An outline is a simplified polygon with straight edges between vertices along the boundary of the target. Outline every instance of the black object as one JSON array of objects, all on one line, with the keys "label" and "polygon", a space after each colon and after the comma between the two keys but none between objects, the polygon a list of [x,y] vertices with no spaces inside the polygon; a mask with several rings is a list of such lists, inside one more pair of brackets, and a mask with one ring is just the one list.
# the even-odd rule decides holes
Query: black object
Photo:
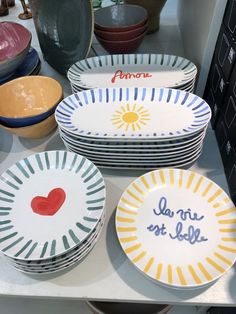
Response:
[{"label": "black object", "polygon": [[231,35],[235,40],[236,38],[236,0],[229,0],[226,9],[226,11],[223,22],[229,31]]}]

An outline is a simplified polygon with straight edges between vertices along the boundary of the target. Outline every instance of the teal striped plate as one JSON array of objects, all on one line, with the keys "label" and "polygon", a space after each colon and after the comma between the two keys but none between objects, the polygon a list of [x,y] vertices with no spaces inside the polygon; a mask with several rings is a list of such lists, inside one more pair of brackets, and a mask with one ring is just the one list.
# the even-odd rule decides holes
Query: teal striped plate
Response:
[{"label": "teal striped plate", "polygon": [[81,244],[93,231],[96,227],[104,212],[106,195],[105,190],[105,184],[102,175],[94,164],[83,156],[71,152],[61,151],[48,151],[29,156],[17,162],[3,173],[0,178],[0,249],[3,254],[15,259],[31,261],[32,260],[41,260],[57,256],[66,252]]}]

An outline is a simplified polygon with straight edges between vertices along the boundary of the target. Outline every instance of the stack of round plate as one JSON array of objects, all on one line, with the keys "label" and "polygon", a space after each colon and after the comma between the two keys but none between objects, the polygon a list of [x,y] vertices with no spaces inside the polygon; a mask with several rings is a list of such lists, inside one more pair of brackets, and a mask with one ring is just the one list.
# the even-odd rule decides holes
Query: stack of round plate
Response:
[{"label": "stack of round plate", "polygon": [[123,193],[119,202],[116,213],[116,229],[121,247],[133,265],[151,280],[169,287],[184,289],[191,289],[206,285],[218,279],[233,265],[236,259],[235,225],[236,217],[235,206],[226,193],[212,181],[197,173],[180,169],[161,169],[147,173],[133,181]]},{"label": "stack of round plate", "polygon": [[206,128],[211,116],[211,111],[207,103],[196,95],[175,89],[135,88],[105,88],[85,91],[69,96],[58,105],[55,114],[61,137],[68,150],[84,155],[101,167],[118,168],[139,168],[150,169],[160,167],[181,167],[193,163],[201,154]]},{"label": "stack of round plate", "polygon": [[156,54],[122,54],[118,55],[109,55],[94,57],[79,61],[69,68],[67,76],[70,81],[72,90],[75,93],[82,90],[109,87],[154,87],[156,88],[161,87],[176,88],[190,92],[194,92],[194,85],[197,73],[197,68],[192,62],[184,58],[172,55]]},{"label": "stack of round plate", "polygon": [[97,167],[84,157],[71,152],[61,151],[49,151],[29,156],[16,163],[3,173],[0,180],[0,250],[7,258],[11,264],[21,271],[28,273],[39,274],[50,273],[62,270],[81,260],[94,246],[101,232],[104,222],[105,188],[104,181]]}]

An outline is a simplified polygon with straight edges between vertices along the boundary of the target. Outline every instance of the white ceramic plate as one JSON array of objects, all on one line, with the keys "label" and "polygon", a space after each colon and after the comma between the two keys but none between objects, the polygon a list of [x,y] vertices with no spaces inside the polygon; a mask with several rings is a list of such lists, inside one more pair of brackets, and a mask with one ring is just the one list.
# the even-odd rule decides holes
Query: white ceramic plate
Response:
[{"label": "white ceramic plate", "polygon": [[201,146],[202,146],[202,142],[197,143],[197,145],[186,151],[180,151],[174,154],[157,153],[141,154],[127,154],[126,152],[120,153],[111,154],[110,152],[101,152],[82,149],[64,142],[65,146],[67,146],[77,152],[85,156],[91,156],[91,158],[95,158],[103,160],[117,160],[132,161],[137,162],[137,161],[166,160],[175,160],[177,159],[186,157],[192,154]]},{"label": "white ceramic plate", "polygon": [[72,84],[85,89],[109,87],[129,87],[133,86],[140,87],[144,86],[149,87],[176,87],[187,83],[197,76],[197,67],[190,61],[181,57],[171,55],[157,54],[124,54],[122,55],[109,55],[94,57],[79,61],[73,65],[71,67],[68,71],[68,78]]},{"label": "white ceramic plate", "polygon": [[0,179],[0,206],[1,212],[5,214],[0,216],[0,249],[4,254],[13,258],[25,260],[36,260],[54,257],[67,251],[75,247],[87,237],[95,227],[103,214],[105,202],[105,187],[103,178],[96,166],[84,157],[76,154],[63,151],[48,151],[30,156],[18,162],[3,173]]},{"label": "white ceramic plate", "polygon": [[116,229],[121,246],[129,259],[140,271],[156,281],[171,287],[193,288],[210,283],[220,277],[232,266],[236,259],[235,227],[236,215],[236,208],[226,193],[212,181],[194,172],[177,169],[160,169],[143,175],[131,183],[122,195],[117,208],[116,217]]},{"label": "white ceramic plate", "polygon": [[108,148],[103,149],[92,147],[94,148],[84,146],[82,145],[76,145],[70,141],[66,140],[62,135],[61,138],[63,140],[64,144],[76,150],[81,151],[81,153],[95,155],[103,157],[106,156],[110,156],[110,158],[120,157],[124,158],[127,157],[131,157],[135,159],[140,158],[154,158],[159,156],[162,157],[162,156],[167,157],[175,156],[184,155],[193,151],[196,147],[197,146],[202,143],[203,139],[203,137],[201,138],[197,141],[193,143],[188,144],[180,149],[169,151],[159,151],[158,149],[154,150],[147,149],[145,150],[141,150],[129,151],[122,149],[118,150],[113,150],[108,147]]},{"label": "white ceramic plate", "polygon": [[202,99],[196,95],[173,89],[137,88],[105,88],[85,91],[66,97],[56,108],[55,115],[57,122],[61,128],[72,133],[81,135],[85,137],[122,138],[177,138],[183,136],[188,136],[201,130],[206,127],[211,117],[211,110],[208,104]]},{"label": "white ceramic plate", "polygon": [[6,257],[9,261],[15,265],[17,265],[25,267],[30,269],[33,268],[41,268],[47,266],[53,266],[59,264],[69,258],[77,254],[87,246],[96,235],[101,228],[104,223],[105,215],[104,213],[102,217],[99,221],[99,222],[95,228],[89,236],[84,240],[79,245],[72,249],[67,251],[63,254],[52,258],[41,260],[35,260],[31,261],[21,260],[13,258],[6,256]]},{"label": "white ceramic plate", "polygon": [[95,231],[85,243],[81,246],[79,250],[70,252],[70,254],[65,254],[65,257],[62,258],[58,260],[54,261],[49,264],[25,264],[21,263],[18,261],[11,260],[11,263],[13,266],[21,268],[22,270],[31,271],[42,272],[55,270],[64,266],[78,258],[82,256],[88,249],[97,239],[97,238],[101,232],[102,228],[104,224],[104,220],[103,220]]}]

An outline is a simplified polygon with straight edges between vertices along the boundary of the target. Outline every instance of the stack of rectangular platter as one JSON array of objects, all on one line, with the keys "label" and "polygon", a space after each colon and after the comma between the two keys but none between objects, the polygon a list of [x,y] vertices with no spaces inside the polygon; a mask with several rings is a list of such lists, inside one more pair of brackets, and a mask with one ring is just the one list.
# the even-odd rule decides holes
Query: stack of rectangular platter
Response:
[{"label": "stack of rectangular platter", "polygon": [[175,89],[161,88],[106,88],[83,91],[72,95],[63,100],[58,106],[55,113],[56,120],[59,126],[60,136],[68,150],[85,156],[98,166],[103,168],[132,169],[153,169],[161,167],[183,167],[191,164],[198,159],[202,150],[206,129],[211,116],[211,111],[207,103],[196,95]]},{"label": "stack of rectangular platter", "polygon": [[84,157],[72,152],[60,151],[48,151],[29,156],[19,161],[4,172],[1,177],[0,182],[0,250],[14,267],[20,271],[32,274],[46,274],[61,271],[80,261],[89,253],[96,243],[101,233],[105,217],[105,186],[103,178],[96,166]]},{"label": "stack of rectangular platter", "polygon": [[112,87],[156,87],[154,88],[162,87],[175,88],[189,92],[194,92],[194,86],[197,73],[197,68],[192,62],[184,58],[178,56],[162,54],[121,54],[119,55],[107,55],[94,57],[79,61],[72,65],[68,71],[67,76],[70,82],[73,93],[84,90],[97,88]]}]

